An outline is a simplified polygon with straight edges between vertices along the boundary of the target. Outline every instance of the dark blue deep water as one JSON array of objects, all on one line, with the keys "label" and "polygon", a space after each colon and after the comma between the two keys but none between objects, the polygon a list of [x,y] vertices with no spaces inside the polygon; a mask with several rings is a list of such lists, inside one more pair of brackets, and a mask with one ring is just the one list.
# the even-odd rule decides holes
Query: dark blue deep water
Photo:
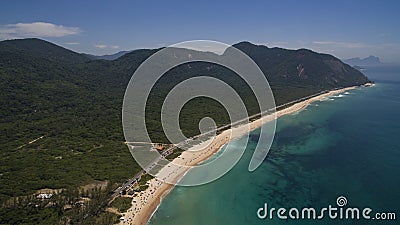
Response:
[{"label": "dark blue deep water", "polygon": [[[247,169],[254,147],[254,143],[249,144],[243,157],[231,171],[217,181],[197,187],[176,187],[164,200],[150,221],[150,225],[213,225],[222,224],[233,225],[256,224],[400,224],[400,78],[400,69],[392,68],[367,68],[366,72],[377,84],[370,88],[359,88],[312,104],[300,112],[282,117],[278,119],[276,136],[268,157],[256,171],[249,173]],[[344,196],[348,199],[346,207],[373,208],[372,216],[377,212],[396,212],[396,221],[368,220],[331,220],[328,216],[323,220],[282,220],[277,218],[260,220],[257,216],[257,209],[268,203],[269,207],[299,208],[306,207],[323,208],[329,205],[336,206],[337,196]],[[255,130],[251,135],[251,140],[256,141],[259,130]]]}]

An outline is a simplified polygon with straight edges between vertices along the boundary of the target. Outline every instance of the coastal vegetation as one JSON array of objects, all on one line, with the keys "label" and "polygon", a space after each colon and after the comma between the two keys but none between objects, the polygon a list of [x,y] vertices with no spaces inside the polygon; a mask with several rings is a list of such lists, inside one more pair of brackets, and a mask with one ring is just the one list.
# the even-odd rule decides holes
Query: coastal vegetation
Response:
[{"label": "coastal vegetation", "polygon": [[118,197],[112,202],[111,207],[115,208],[120,212],[124,212],[128,210],[131,206],[131,202],[132,200],[131,198],[123,197]]},{"label": "coastal vegetation", "polygon": [[[34,221],[39,224],[54,224],[61,221],[74,224],[109,224],[117,221],[115,214],[103,212],[110,194],[114,188],[141,170],[131,156],[125,144],[121,123],[121,108],[125,89],[133,72],[143,61],[157,50],[135,50],[111,61],[90,58],[39,39],[0,41],[0,103],[2,107],[0,114],[0,155],[2,159],[0,163],[0,224],[22,224]],[[246,42],[242,42],[234,45],[247,54],[257,63],[268,79],[273,90],[277,105],[328,89],[364,84],[369,80],[359,71],[343,63],[335,57],[306,50],[289,50],[259,46]],[[156,84],[146,106],[146,117],[147,127],[154,142],[169,143],[162,130],[160,119],[161,104],[167,93],[178,83],[190,77],[205,75],[213,76],[224,81],[233,87],[245,102],[249,115],[257,113],[259,109],[254,96],[247,84],[231,71],[223,67],[204,63],[190,63],[190,66],[182,65],[167,72]],[[229,118],[221,104],[208,98],[196,98],[187,103],[182,110],[180,120],[181,127],[185,136],[193,136],[199,133],[198,123],[201,118],[208,116],[214,119],[219,126],[229,123]],[[46,188],[62,190],[49,199],[37,199],[37,191]],[[108,180],[108,187],[87,191],[79,190],[83,185]],[[117,208],[125,208],[126,199],[120,200],[116,199]],[[179,150],[168,158],[179,156]]]}]

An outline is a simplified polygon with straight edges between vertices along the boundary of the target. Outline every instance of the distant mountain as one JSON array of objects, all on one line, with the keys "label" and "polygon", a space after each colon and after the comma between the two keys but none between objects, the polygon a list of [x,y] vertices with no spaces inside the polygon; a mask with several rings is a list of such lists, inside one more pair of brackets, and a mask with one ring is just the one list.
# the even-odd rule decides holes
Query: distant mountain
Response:
[{"label": "distant mountain", "polygon": [[98,56],[94,55],[86,54],[85,55],[92,59],[98,59],[109,60],[113,60],[117,59],[122,56],[132,51],[121,51],[114,54],[111,54]]},{"label": "distant mountain", "polygon": [[354,58],[348,59],[343,60],[344,62],[353,66],[374,66],[381,65],[383,64],[378,57],[371,55],[367,57],[362,59],[358,57]]}]

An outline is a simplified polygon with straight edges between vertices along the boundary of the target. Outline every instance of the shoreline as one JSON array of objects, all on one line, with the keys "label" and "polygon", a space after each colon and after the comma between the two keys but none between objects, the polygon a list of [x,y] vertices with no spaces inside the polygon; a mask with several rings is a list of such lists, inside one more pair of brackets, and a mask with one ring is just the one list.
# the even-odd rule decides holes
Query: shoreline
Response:
[{"label": "shoreline", "polygon": [[[273,115],[268,115],[248,123],[248,124],[226,130],[214,137],[211,142],[207,141],[192,147],[194,149],[204,149],[200,151],[185,151],[178,157],[173,160],[173,162],[179,165],[183,165],[192,166],[200,163],[209,158],[223,147],[226,143],[242,136],[247,133],[260,127],[264,124],[282,116],[298,112],[305,108],[312,103],[333,95],[357,88],[357,86],[353,86],[327,92],[294,104],[286,108],[276,111]],[[140,192],[137,196],[133,197],[131,208],[129,208],[127,212],[122,213],[124,220],[119,222],[122,225],[130,224],[141,225],[146,225],[149,221],[161,203],[162,199],[173,189],[174,185],[162,181],[155,178],[148,181],[149,187],[144,191]],[[166,178],[169,182],[181,179],[190,169],[173,170],[175,169],[165,167],[158,173]],[[235,136],[232,136],[233,130],[235,128]]]}]

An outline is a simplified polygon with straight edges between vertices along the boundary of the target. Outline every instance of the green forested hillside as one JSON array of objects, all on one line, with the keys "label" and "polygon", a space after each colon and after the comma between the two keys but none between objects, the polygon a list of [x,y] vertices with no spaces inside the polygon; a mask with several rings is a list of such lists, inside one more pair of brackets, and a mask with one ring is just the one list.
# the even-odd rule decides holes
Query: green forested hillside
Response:
[{"label": "green forested hillside", "polygon": [[[135,174],[139,169],[125,146],[121,124],[121,109],[124,92],[133,72],[144,60],[158,50],[139,50],[133,51],[113,61],[95,60],[45,41],[36,39],[0,41],[0,133],[0,202],[4,202],[13,197],[28,195],[41,188],[69,188],[86,184],[96,180],[108,180],[112,184],[121,182]],[[275,95],[277,105],[323,90],[366,83],[367,79],[363,74],[330,55],[316,53],[309,50],[289,50],[259,46],[246,42],[234,45],[249,55],[258,64],[269,80]],[[177,83],[189,77],[204,75],[211,75],[219,78],[236,87],[245,102],[251,115],[259,110],[254,97],[245,83],[227,69],[214,65],[210,71],[207,63],[191,63],[190,66],[182,65],[168,72],[157,84],[147,106],[148,128],[155,142],[167,142],[162,132],[159,120],[160,103],[171,88]],[[197,125],[200,118],[207,116],[214,117],[219,125],[227,123],[228,118],[221,105],[208,99],[199,99],[189,102],[181,116],[182,130],[189,136],[198,133]],[[27,143],[40,137],[44,137],[31,144]]]}]

